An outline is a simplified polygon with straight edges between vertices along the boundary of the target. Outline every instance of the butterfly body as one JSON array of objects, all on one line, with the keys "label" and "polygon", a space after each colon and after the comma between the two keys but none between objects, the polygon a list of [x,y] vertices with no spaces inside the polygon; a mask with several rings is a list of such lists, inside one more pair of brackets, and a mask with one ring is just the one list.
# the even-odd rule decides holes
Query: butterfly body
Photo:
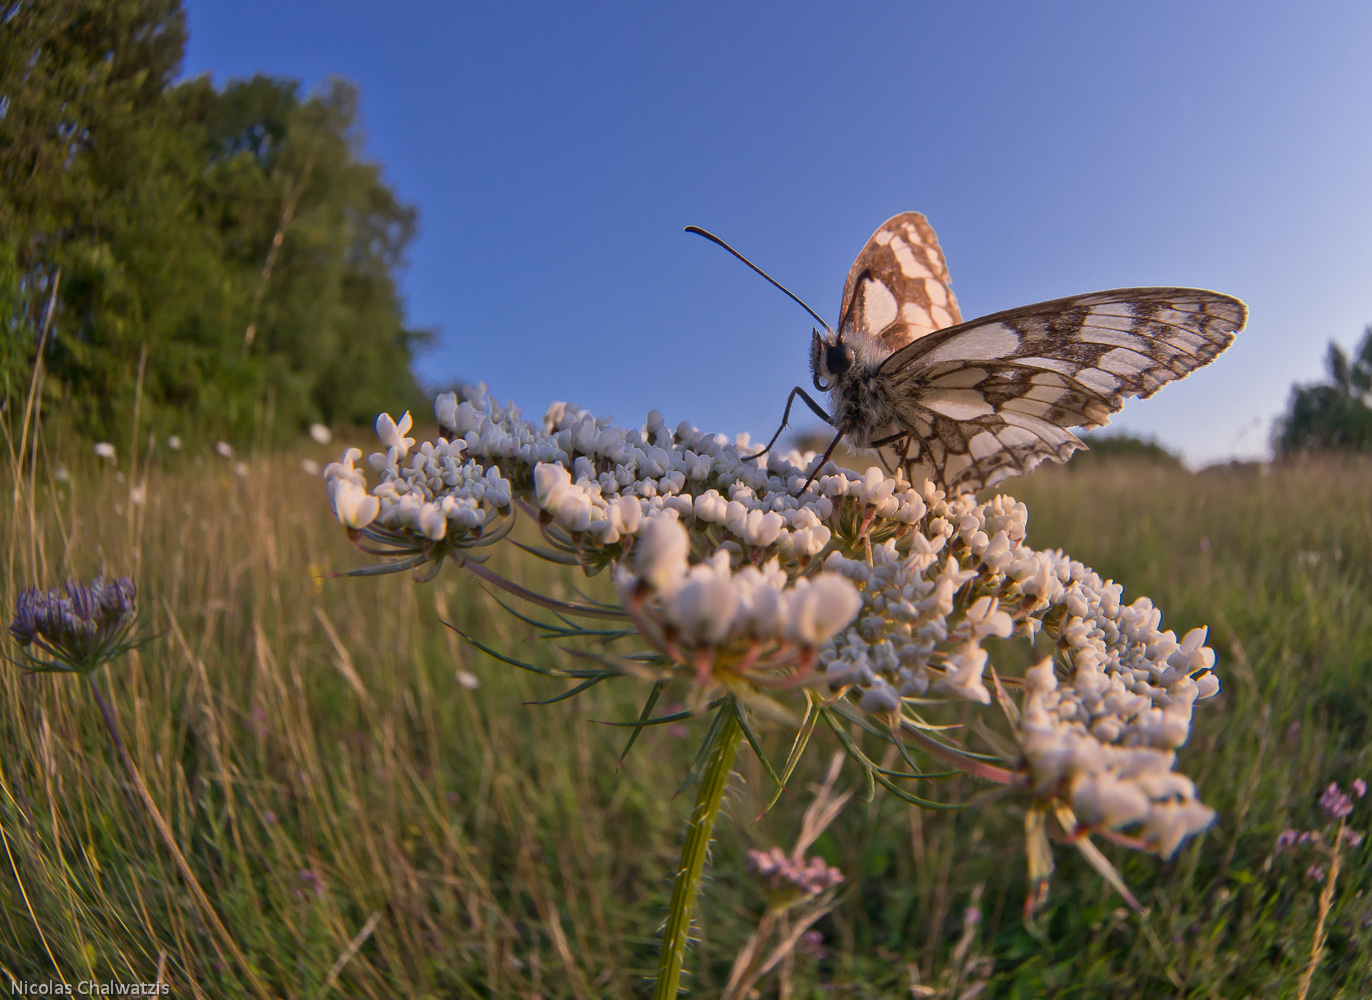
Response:
[{"label": "butterfly body", "polygon": [[921,214],[908,212],[888,220],[868,242],[848,275],[837,330],[815,331],[810,351],[814,387],[832,394],[829,421],[858,448],[875,448],[887,468],[917,483],[927,477],[952,494],[974,490],[1029,471],[1045,459],[1062,462],[1083,445],[1070,428],[1098,428],[1132,396],[1142,397],[1206,364],[1228,346],[1246,321],[1246,307],[1238,299],[1205,290],[1184,288],[1126,288],[1059,299],[962,322],[935,233]]}]

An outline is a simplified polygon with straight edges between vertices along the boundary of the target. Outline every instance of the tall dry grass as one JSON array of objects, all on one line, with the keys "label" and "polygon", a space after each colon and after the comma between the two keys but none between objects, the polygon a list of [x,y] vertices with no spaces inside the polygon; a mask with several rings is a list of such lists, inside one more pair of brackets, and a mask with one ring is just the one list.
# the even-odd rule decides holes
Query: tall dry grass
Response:
[{"label": "tall dry grass", "polygon": [[[696,742],[658,728],[616,769],[625,733],[592,722],[635,717],[644,693],[633,681],[601,685],[576,701],[527,707],[563,689],[465,648],[443,622],[534,663],[554,664],[559,653],[450,567],[434,583],[325,576],[365,562],[328,516],[320,482],[299,471],[297,456],[251,462],[248,477],[212,458],[150,463],[142,505],[114,469],[81,461],[65,486],[46,473],[5,484],[6,607],[21,587],[101,572],[134,575],[153,642],[108,670],[107,682],[133,757],[219,914],[275,996],[632,997],[644,992],[690,796],[673,797]],[[1372,687],[1372,471],[1365,462],[1326,462],[1286,468],[1199,473],[1121,462],[1042,472],[1008,488],[1030,505],[1030,542],[1061,547],[1165,608],[1169,628],[1211,623],[1225,689],[1219,705],[1205,708],[1183,759],[1221,821],[1174,860],[1111,854],[1151,912],[1146,933],[1084,864],[1063,851],[1046,919],[1037,933],[1018,921],[1024,885],[1020,815],[1012,806],[923,815],[888,797],[852,803],[816,847],[849,876],[839,908],[822,922],[827,953],[802,956],[791,973],[790,996],[908,996],[911,981],[938,986],[960,948],[994,960],[988,996],[1260,996],[1294,984],[1309,952],[1317,895],[1296,866],[1262,866],[1280,829],[1310,820],[1322,784],[1366,774]],[[0,966],[15,980],[170,981],[175,996],[249,996],[242,976],[221,952],[130,788],[81,685],[0,671]],[[747,847],[790,842],[807,798],[798,785],[772,814],[754,822],[770,789],[757,763],[743,758],[702,905],[692,995],[717,995],[761,908],[742,865]],[[1367,846],[1349,854],[1313,996],[1355,995],[1370,982]],[[602,585],[503,551],[495,556],[505,575],[564,590]],[[983,914],[966,942],[964,910],[977,891]],[[942,798],[976,794],[967,782],[933,789]],[[829,755],[818,751],[804,773],[817,779]]]}]

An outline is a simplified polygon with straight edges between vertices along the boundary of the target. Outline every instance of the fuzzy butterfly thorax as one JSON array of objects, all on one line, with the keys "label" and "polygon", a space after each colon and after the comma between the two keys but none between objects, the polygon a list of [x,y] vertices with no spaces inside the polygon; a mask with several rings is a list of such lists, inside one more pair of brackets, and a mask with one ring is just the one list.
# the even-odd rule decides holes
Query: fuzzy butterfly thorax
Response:
[{"label": "fuzzy butterfly thorax", "polygon": [[1128,397],[1145,397],[1213,360],[1245,325],[1247,310],[1240,300],[1210,291],[1186,288],[1125,288],[1058,299],[963,322],[934,231],[922,214],[910,212],[893,217],[877,230],[857,258],[845,284],[838,329],[814,334],[810,358],[815,387],[832,394],[831,422],[859,448],[875,448],[886,467],[916,483],[928,478],[952,494],[972,491],[1030,471],[1043,460],[1065,461],[1082,443],[1070,429],[1101,427]]}]

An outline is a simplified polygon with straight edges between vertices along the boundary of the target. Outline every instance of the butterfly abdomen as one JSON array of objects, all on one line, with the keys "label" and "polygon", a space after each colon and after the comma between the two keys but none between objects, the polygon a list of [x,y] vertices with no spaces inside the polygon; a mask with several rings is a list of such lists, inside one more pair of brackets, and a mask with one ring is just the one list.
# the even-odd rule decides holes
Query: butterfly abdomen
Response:
[{"label": "butterfly abdomen", "polygon": [[874,369],[858,364],[852,372],[840,381],[834,392],[836,414],[839,420],[847,425],[847,436],[853,445],[860,448],[870,448],[874,442],[906,429],[892,419],[900,410],[891,381]]}]

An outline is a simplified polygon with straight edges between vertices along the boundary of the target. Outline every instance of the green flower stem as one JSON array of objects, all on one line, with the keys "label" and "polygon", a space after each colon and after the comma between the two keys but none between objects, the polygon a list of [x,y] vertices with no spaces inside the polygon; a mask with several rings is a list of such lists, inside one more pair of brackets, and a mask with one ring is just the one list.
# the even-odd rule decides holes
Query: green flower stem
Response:
[{"label": "green flower stem", "polygon": [[717,817],[742,733],[731,703],[719,707],[724,717],[709,762],[701,778],[700,788],[683,848],[667,920],[664,928],[654,1000],[676,1000],[688,941],[692,914]]},{"label": "green flower stem", "polygon": [[[108,731],[141,801],[163,841],[172,855],[193,896],[208,920],[245,974],[253,993],[261,1000],[270,1000],[270,996],[258,977],[254,969],[220,919],[211,902],[204,892],[177,843],[174,834],[155,803],[120,735],[112,707],[102,694],[93,671],[86,674],[94,698],[101,712]],[[214,949],[224,958],[216,940]]]}]

